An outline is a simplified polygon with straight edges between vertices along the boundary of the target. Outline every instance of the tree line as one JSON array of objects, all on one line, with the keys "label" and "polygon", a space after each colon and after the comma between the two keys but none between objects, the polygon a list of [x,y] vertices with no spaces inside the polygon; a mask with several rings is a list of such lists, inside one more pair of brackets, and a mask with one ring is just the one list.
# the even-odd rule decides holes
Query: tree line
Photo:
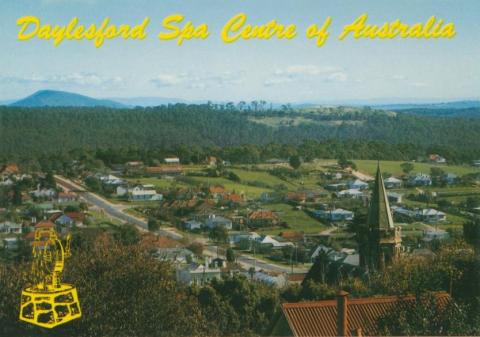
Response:
[{"label": "tree line", "polygon": [[[451,162],[467,162],[480,158],[480,139],[478,135],[480,119],[421,116],[400,113],[392,114],[365,108],[329,108],[328,113],[314,112],[306,113],[293,110],[243,110],[228,106],[174,104],[166,106],[128,109],[92,108],[68,108],[54,107],[34,108],[0,107],[0,161],[24,158],[36,158],[53,154],[66,154],[73,150],[102,151],[114,150],[169,151],[192,148],[191,161],[204,149],[226,148],[224,157],[234,159],[238,152],[258,148],[261,156],[278,146],[306,147],[310,144],[325,144],[314,151],[324,156],[339,151],[347,152],[351,158],[376,157],[402,160],[420,153],[424,154],[428,151],[439,152]],[[275,117],[301,118],[312,122],[274,127],[258,122],[264,116]],[[283,155],[273,152],[268,156]],[[256,154],[249,160],[254,162]]]}]

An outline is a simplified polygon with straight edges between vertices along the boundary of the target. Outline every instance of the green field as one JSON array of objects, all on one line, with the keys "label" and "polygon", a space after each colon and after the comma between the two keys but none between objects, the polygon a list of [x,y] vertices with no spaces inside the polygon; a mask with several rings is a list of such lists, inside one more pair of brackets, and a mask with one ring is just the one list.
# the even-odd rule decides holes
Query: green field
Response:
[{"label": "green field", "polygon": [[326,229],[327,227],[322,224],[318,221],[312,218],[303,211],[299,210],[296,210],[290,205],[282,203],[277,203],[273,204],[267,204],[263,206],[263,208],[277,212],[279,212],[280,220],[286,222],[289,226],[289,228],[271,228],[261,229],[256,232],[263,234],[271,234],[276,235],[281,232],[290,231],[295,231],[307,233],[317,233]]},{"label": "green field", "polygon": [[[480,173],[480,168],[470,166],[448,165],[439,165],[424,163],[413,163],[414,167],[413,172],[416,173],[420,172],[429,174],[432,167],[436,167],[440,168],[446,172],[455,174],[460,176],[471,173]],[[377,167],[377,161],[373,160],[356,160],[354,161],[357,166],[358,171],[368,174],[373,175],[375,174]],[[387,172],[394,175],[402,175],[403,173],[400,165],[404,162],[398,161],[381,161],[380,164],[382,172]]]},{"label": "green field", "polygon": [[221,177],[191,177],[192,179],[200,184],[213,185],[221,185],[225,187],[228,191],[233,192],[240,194],[245,194],[249,198],[257,198],[264,192],[269,192],[273,191],[269,188],[252,186],[232,181],[228,179]]},{"label": "green field", "polygon": [[179,187],[185,187],[189,186],[185,184],[184,183],[172,178],[173,179],[157,178],[154,177],[150,178],[134,178],[128,179],[126,180],[132,183],[149,184],[154,185],[157,189],[164,190],[174,187],[174,186]]},{"label": "green field", "polygon": [[272,175],[265,171],[255,171],[236,168],[229,170],[234,172],[235,174],[239,176],[242,182],[259,182],[270,185],[268,187],[273,187],[277,185],[285,185],[289,189],[295,189],[299,186],[292,182],[283,180],[273,175]]}]

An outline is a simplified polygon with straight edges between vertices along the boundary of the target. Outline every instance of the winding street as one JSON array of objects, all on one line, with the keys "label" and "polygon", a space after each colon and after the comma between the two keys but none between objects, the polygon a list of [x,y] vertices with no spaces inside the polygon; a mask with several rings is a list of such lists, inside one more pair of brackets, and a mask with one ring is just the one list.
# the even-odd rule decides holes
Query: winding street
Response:
[{"label": "winding street", "polygon": [[[127,206],[119,204],[115,204],[100,196],[85,189],[85,187],[62,176],[55,175],[56,183],[67,191],[72,191],[78,194],[81,199],[94,206],[104,211],[107,215],[124,223],[130,223],[136,225],[141,231],[148,231],[148,223],[143,219],[125,212]],[[262,270],[279,273],[291,273],[291,267],[274,264],[261,259],[256,258],[246,255],[237,255],[237,262],[247,269],[253,267],[257,270]],[[181,240],[184,236],[170,228],[162,228],[156,232],[160,235],[167,236],[176,240]],[[217,246],[205,246],[204,252],[210,256],[217,256]],[[306,272],[308,268],[302,267],[294,267],[292,272],[299,273]],[[207,240],[200,240],[205,244]]]}]

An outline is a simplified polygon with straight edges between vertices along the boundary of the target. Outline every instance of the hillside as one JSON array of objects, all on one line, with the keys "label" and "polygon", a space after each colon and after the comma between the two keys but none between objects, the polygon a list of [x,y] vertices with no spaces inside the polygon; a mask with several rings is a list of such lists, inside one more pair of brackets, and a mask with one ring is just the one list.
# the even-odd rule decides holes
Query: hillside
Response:
[{"label": "hillside", "polygon": [[86,96],[74,93],[50,90],[41,90],[25,98],[10,104],[10,106],[17,107],[94,107],[98,106],[114,108],[121,108],[126,106],[120,103],[114,101],[102,99],[96,99]]},{"label": "hillside", "polygon": [[[306,140],[324,141],[345,141],[352,152],[348,156],[358,158],[368,152],[372,158],[396,159],[407,156],[408,150],[440,152],[450,160],[467,161],[480,158],[480,119],[452,118],[418,116],[400,113],[391,114],[366,108],[353,109],[331,108],[330,113],[271,111],[237,111],[209,105],[192,105],[179,104],[152,108],[110,109],[102,107],[90,108],[64,108],[52,107],[38,108],[0,107],[0,157],[24,157],[80,149],[170,148],[177,147],[229,147],[250,144],[256,145],[277,144],[300,144]],[[372,141],[396,145],[397,149],[394,154],[384,148],[374,153]],[[331,153],[339,152],[332,147]]]}]

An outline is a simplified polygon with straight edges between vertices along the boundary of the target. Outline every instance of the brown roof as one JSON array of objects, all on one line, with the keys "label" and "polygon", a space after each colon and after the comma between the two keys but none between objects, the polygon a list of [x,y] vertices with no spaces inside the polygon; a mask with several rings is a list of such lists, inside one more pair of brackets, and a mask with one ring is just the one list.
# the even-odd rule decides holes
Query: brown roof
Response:
[{"label": "brown roof", "polygon": [[13,163],[11,163],[6,165],[2,168],[1,173],[7,175],[12,174],[16,174],[20,173],[20,170],[17,164]]},{"label": "brown roof", "polygon": [[249,219],[252,220],[278,220],[278,216],[273,212],[268,210],[257,210],[259,211],[254,211],[249,214]]},{"label": "brown roof", "polygon": [[36,230],[38,228],[51,228],[55,226],[54,223],[48,220],[43,220],[39,222],[35,225]]},{"label": "brown roof", "polygon": [[303,201],[307,199],[307,197],[306,193],[300,192],[288,192],[286,196],[287,199],[290,200],[299,201]]},{"label": "brown roof", "polygon": [[51,215],[50,216],[48,219],[49,221],[54,222],[62,215],[62,212],[57,212],[55,213],[54,213]]},{"label": "brown roof", "polygon": [[218,193],[223,193],[225,192],[225,188],[223,186],[217,185],[215,186],[213,186],[209,187],[209,191],[211,194]]},{"label": "brown roof", "polygon": [[304,237],[304,233],[296,231],[285,231],[287,232],[282,232],[280,236],[285,239],[293,241],[298,241],[303,240]]},{"label": "brown roof", "polygon": [[73,220],[76,221],[83,221],[85,218],[85,214],[80,212],[67,212],[64,214]]},{"label": "brown roof", "polygon": [[[337,336],[337,300],[326,300],[322,301],[291,303],[283,303],[282,309],[293,335],[305,337],[310,336]],[[354,331],[361,329],[363,335],[368,336],[374,336],[379,334],[377,322],[389,312],[401,305],[405,305],[416,300],[415,296],[385,296],[381,297],[376,297],[352,299],[347,299],[347,335],[351,336]],[[445,292],[438,292],[434,294],[440,305],[446,305],[451,297]]]},{"label": "brown roof", "polygon": [[243,198],[241,195],[234,193],[225,193],[223,196],[223,200],[226,201],[230,201],[235,203],[239,203],[243,202]]},{"label": "brown roof", "polygon": [[299,283],[304,281],[306,274],[304,273],[295,273],[293,274],[288,274],[288,281],[291,282],[295,282]]}]

